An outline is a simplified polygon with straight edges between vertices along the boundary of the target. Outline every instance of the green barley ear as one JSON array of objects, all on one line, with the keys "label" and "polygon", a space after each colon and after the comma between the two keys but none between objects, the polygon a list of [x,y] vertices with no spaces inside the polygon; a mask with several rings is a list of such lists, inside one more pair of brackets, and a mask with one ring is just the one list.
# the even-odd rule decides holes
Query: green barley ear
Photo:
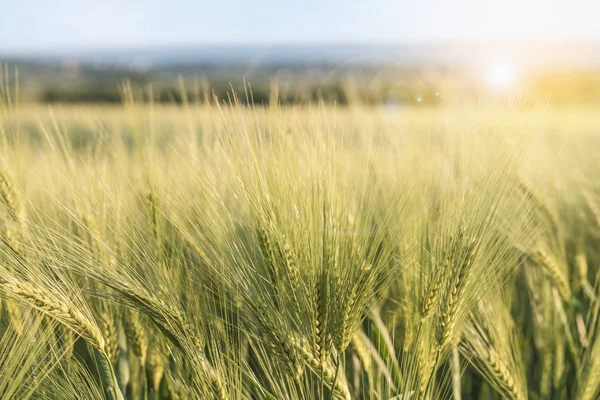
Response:
[{"label": "green barley ear", "polygon": [[15,249],[19,249],[22,234],[25,227],[25,210],[22,203],[21,196],[14,184],[12,179],[7,171],[0,166],[0,201],[6,210],[13,225],[5,224],[4,231],[7,243]]},{"label": "green barley ear", "polygon": [[100,311],[99,321],[99,325],[102,331],[105,342],[105,350],[112,365],[115,366],[117,363],[119,352],[117,330],[117,328],[114,316],[110,310]]},{"label": "green barley ear", "polygon": [[489,384],[493,388],[505,398],[516,400],[526,400],[528,396],[527,385],[527,376],[525,368],[525,361],[520,352],[519,343],[520,337],[510,310],[510,294],[502,293],[500,287],[494,287],[479,300],[475,309],[471,312],[463,330],[463,338],[460,344],[460,349],[472,365]]},{"label": "green barley ear", "polygon": [[91,316],[87,316],[84,311],[77,308],[66,298],[45,289],[6,274],[0,285],[6,295],[17,301],[25,303],[49,317],[62,324],[84,339],[91,355],[96,364],[99,375],[106,392],[106,396],[110,399],[123,400],[122,395],[118,387],[114,370],[111,365],[105,340],[102,333]]},{"label": "green barley ear", "polygon": [[590,283],[588,279],[588,263],[587,258],[585,253],[582,249],[578,249],[575,256],[575,268],[577,275],[578,282],[577,287],[579,287],[588,298],[593,299],[595,298],[595,293],[594,289]]},{"label": "green barley ear", "polygon": [[466,246],[465,253],[463,260],[457,260],[459,264],[450,281],[440,308],[440,317],[438,323],[437,335],[438,345],[440,349],[445,348],[451,341],[456,333],[455,330],[456,317],[461,300],[462,295],[466,285],[468,276],[472,266],[474,257],[474,252],[476,245],[476,241],[474,240]]},{"label": "green barley ear", "polygon": [[79,311],[68,304],[61,303],[53,296],[49,296],[49,293],[26,282],[13,278],[12,279],[0,281],[0,285],[8,295],[18,301],[24,302],[68,327],[87,341],[101,351],[105,351],[105,340],[99,328]]},{"label": "green barley ear", "polygon": [[335,320],[336,323],[334,331],[334,344],[338,352],[342,353],[347,347],[352,339],[352,336],[359,327],[363,314],[363,309],[367,304],[368,297],[371,296],[374,289],[377,276],[373,271],[373,265],[363,261],[362,267],[359,269],[357,278],[349,283],[339,279],[336,286],[337,291],[336,298],[341,302],[339,315]]},{"label": "green barley ear", "polygon": [[141,322],[138,314],[129,311],[125,314],[124,323],[124,327],[128,345],[132,352],[137,357],[139,362],[142,366],[145,364],[146,360],[148,345],[148,341],[145,329]]},{"label": "green barley ear", "polygon": [[577,382],[577,386],[575,400],[592,400],[597,398],[600,386],[600,341],[597,339],[588,355],[586,364],[583,370],[578,377]]},{"label": "green barley ear", "polygon": [[155,340],[151,340],[147,347],[146,370],[149,378],[148,380],[155,391],[158,391],[162,380],[164,380],[166,364],[165,362],[166,358],[162,344]]},{"label": "green barley ear", "polygon": [[363,370],[369,374],[371,370],[373,363],[373,357],[370,353],[369,344],[369,339],[361,329],[353,337],[351,342],[354,350],[358,356],[359,359],[362,365]]},{"label": "green barley ear", "polygon": [[271,233],[266,224],[260,224],[257,229],[257,234],[261,252],[268,279],[272,287],[276,294],[278,293],[279,274],[278,272],[277,257]]},{"label": "green barley ear", "polygon": [[579,279],[581,283],[588,282],[588,265],[586,257],[584,253],[580,252],[578,252],[575,257],[575,263],[578,276]]},{"label": "green barley ear", "polygon": [[[343,352],[349,344],[352,338],[351,336],[352,324],[353,323],[352,319],[356,317],[356,306],[358,294],[358,290],[354,284],[348,290],[341,290],[339,295],[341,299],[345,301],[345,304],[342,309],[340,321],[337,327],[336,334],[336,344],[338,351]],[[344,284],[340,282],[337,287],[340,287]]]},{"label": "green barley ear", "polygon": [[525,396],[520,392],[510,371],[507,367],[493,350],[490,350],[486,356],[486,361],[489,365],[492,372],[503,389],[505,389],[507,395],[513,400],[524,400]]},{"label": "green barley ear", "polygon": [[292,377],[296,380],[300,379],[304,373],[302,362],[295,341],[291,339],[292,335],[286,331],[284,327],[274,319],[269,317],[269,307],[263,301],[257,300],[255,307],[254,315],[262,332],[261,333],[266,339],[264,344],[272,350],[288,373]]},{"label": "green barley ear", "polygon": [[283,245],[282,245],[285,263],[287,270],[289,278],[289,282],[292,291],[295,296],[298,292],[300,287],[300,275],[297,257],[293,249],[291,244],[285,235],[283,237]]},{"label": "green barley ear", "polygon": [[24,212],[21,202],[20,195],[13,183],[13,182],[8,172],[0,167],[0,199],[8,211],[9,215],[15,222],[19,222],[22,220]]},{"label": "green barley ear", "polygon": [[530,201],[545,218],[545,219],[551,226],[553,230],[557,229],[559,220],[557,214],[552,210],[548,207],[547,203],[542,200],[533,190],[529,185],[524,182],[520,180],[518,184],[518,188],[524,196],[526,200]]},{"label": "green barley ear", "polygon": [[571,292],[569,280],[559,266],[558,262],[551,256],[543,250],[536,250],[531,256],[532,260],[541,267],[544,273],[556,288],[564,301],[569,302],[571,298]]},{"label": "green barley ear", "polygon": [[324,382],[331,388],[333,388],[333,392],[343,399],[349,400],[351,397],[348,385],[343,374],[336,374],[335,367],[331,362],[322,362],[317,356],[316,358],[308,343],[299,338],[290,336],[289,340],[297,350],[301,356],[311,369],[317,374],[323,374]]},{"label": "green barley ear", "polygon": [[446,276],[448,272],[450,259],[447,256],[443,265],[439,268],[433,281],[430,285],[423,299],[421,307],[421,321],[425,320],[434,314],[435,308],[438,298],[440,292],[446,280]]}]

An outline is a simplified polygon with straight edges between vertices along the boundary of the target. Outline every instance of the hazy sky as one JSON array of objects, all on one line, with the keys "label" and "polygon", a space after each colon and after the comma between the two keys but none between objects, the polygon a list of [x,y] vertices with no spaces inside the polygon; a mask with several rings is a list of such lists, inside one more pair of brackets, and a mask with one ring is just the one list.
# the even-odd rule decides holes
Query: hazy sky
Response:
[{"label": "hazy sky", "polygon": [[164,45],[175,44],[183,45],[216,43],[365,42],[461,41],[500,39],[600,40],[600,0],[363,0],[359,1],[341,0],[167,0],[0,0],[0,50],[47,50]]}]

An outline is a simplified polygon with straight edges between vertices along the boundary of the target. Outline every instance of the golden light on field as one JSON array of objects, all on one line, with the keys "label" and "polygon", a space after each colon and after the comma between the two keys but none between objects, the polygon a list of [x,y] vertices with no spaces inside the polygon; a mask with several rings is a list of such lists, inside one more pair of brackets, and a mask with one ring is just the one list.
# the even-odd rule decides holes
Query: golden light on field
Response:
[{"label": "golden light on field", "polygon": [[487,84],[492,88],[498,90],[506,90],[515,85],[517,77],[517,72],[516,67],[512,63],[504,61],[495,61],[487,65],[485,71],[485,79]]}]

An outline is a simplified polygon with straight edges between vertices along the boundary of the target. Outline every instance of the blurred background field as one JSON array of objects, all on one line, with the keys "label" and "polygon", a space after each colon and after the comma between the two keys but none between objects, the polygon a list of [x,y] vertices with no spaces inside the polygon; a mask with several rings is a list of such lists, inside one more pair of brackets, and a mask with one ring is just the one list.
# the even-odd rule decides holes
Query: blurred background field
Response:
[{"label": "blurred background field", "polygon": [[482,44],[412,45],[301,45],[245,46],[221,45],[192,47],[138,48],[117,51],[103,50],[83,52],[67,52],[0,54],[0,61],[19,69],[22,101],[52,103],[120,103],[119,85],[126,80],[139,90],[153,84],[156,100],[163,103],[181,103],[182,83],[187,97],[195,101],[203,101],[206,94],[224,99],[231,88],[242,92],[244,79],[251,84],[255,105],[267,105],[271,100],[284,104],[295,104],[319,101],[344,105],[350,103],[433,106],[451,103],[510,102],[531,107],[549,104],[558,105],[593,105],[600,101],[599,61],[593,56],[598,53],[598,46],[591,44],[554,45],[543,42],[531,42],[524,44],[499,42]]}]

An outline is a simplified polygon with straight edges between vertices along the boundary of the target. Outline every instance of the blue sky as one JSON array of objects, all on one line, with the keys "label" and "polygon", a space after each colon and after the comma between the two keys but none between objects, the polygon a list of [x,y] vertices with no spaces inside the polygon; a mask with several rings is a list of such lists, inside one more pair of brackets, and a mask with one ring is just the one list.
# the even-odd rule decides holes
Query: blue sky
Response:
[{"label": "blue sky", "polygon": [[392,42],[422,42],[532,39],[555,40],[600,40],[600,0],[410,0],[344,0],[218,0],[214,1],[172,0],[168,1],[148,0],[0,0],[0,50],[18,51],[27,50],[54,50],[115,47],[245,43]]}]

